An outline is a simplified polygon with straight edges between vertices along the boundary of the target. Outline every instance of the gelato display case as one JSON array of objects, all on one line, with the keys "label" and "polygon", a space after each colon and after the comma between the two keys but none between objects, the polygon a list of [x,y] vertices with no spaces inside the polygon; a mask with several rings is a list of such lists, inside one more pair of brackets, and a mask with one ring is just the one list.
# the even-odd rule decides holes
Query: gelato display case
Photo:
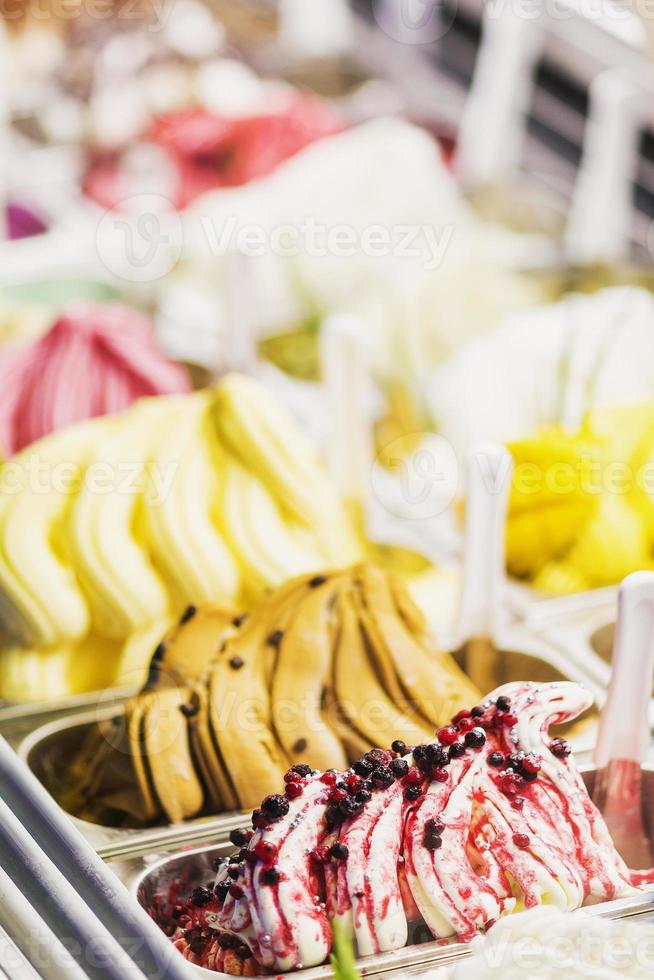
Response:
[{"label": "gelato display case", "polygon": [[[654,70],[651,19],[641,5],[414,0],[112,0],[104,6],[4,4],[0,18],[0,980],[186,980],[234,976],[353,980],[366,976],[460,980],[469,968],[490,979],[497,950],[526,936],[573,944],[586,929],[601,950],[654,941],[654,373]],[[652,974],[630,960],[624,977]],[[551,980],[549,959],[532,975]],[[561,972],[576,977],[573,954]]]}]

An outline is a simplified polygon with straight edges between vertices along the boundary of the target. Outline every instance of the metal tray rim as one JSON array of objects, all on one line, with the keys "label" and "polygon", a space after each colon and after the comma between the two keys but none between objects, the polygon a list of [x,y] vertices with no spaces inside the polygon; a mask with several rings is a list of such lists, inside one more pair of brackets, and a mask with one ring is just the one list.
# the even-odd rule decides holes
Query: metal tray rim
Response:
[{"label": "metal tray rim", "polygon": [[[356,964],[363,976],[397,975],[397,971],[408,968],[445,966],[473,954],[469,943],[458,943],[454,940],[448,946],[439,946],[439,939],[415,946],[406,946],[400,949],[356,959]],[[583,907],[578,911],[591,916],[618,920],[654,911],[654,889],[624,898]],[[300,977],[304,980],[322,980],[333,975],[330,965],[326,964],[305,970],[275,975],[275,980],[296,980]],[[174,856],[168,855],[149,865],[132,881],[130,888],[135,898],[141,886],[153,872],[167,864]],[[200,977],[210,980],[234,980],[231,976],[222,972],[209,970],[194,964],[190,964]],[[201,847],[185,852],[185,858],[208,852],[212,847]]]},{"label": "metal tray rim", "polygon": [[[244,819],[243,811],[231,811],[227,813],[196,817],[183,823],[162,825],[145,828],[120,828],[97,824],[69,815],[76,825],[104,858],[125,856],[146,850],[152,850],[161,845],[184,842],[202,838],[206,831],[225,835],[242,824]],[[498,645],[503,649],[531,655],[545,661],[571,680],[587,687],[600,708],[605,698],[605,686],[574,656],[566,657],[560,643],[554,643],[549,638],[534,634],[519,625],[512,625],[501,631],[497,638]],[[42,740],[74,726],[87,724],[106,719],[124,711],[124,704],[111,704],[66,715],[38,726],[20,740],[16,749],[18,756],[27,766],[30,753]],[[594,741],[591,730],[588,734],[588,742],[582,739],[574,749],[578,759],[593,748]]]}]

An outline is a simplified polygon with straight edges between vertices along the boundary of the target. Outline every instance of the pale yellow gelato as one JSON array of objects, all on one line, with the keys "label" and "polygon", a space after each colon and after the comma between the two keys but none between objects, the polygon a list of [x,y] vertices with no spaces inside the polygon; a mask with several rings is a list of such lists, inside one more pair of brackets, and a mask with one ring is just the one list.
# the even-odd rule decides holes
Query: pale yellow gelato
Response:
[{"label": "pale yellow gelato", "polygon": [[157,635],[190,603],[211,602],[245,608],[266,589],[299,574],[356,560],[362,549],[337,496],[324,475],[314,450],[272,398],[253,380],[232,374],[212,389],[197,394],[144,399],[122,415],[85,422],[38,441],[5,464],[0,474],[0,697],[18,700],[41,700],[113,684],[140,684]]}]

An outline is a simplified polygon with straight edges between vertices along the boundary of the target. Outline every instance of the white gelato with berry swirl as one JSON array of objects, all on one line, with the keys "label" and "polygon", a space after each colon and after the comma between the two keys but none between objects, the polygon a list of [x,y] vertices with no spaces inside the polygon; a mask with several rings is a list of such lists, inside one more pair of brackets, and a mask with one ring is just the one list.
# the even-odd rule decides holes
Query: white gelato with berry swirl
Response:
[{"label": "white gelato with berry swirl", "polygon": [[410,748],[396,741],[390,750],[372,749],[345,772],[318,773],[305,766],[294,766],[286,775],[286,792],[267,797],[253,815],[254,831],[237,831],[233,839],[242,849],[218,871],[214,893],[199,888],[174,939],[189,960],[229,972],[260,971],[283,972],[324,963],[332,946],[332,921],[338,920],[355,939],[360,956],[404,947],[412,925],[427,927],[435,938],[471,938],[510,912],[546,905],[565,911],[577,909],[590,897],[606,900],[625,896],[654,881],[654,873],[631,872],[615,850],[603,820],[589,798],[565,740],[548,736],[549,726],[573,720],[591,705],[591,697],[580,685],[562,682],[542,685],[520,683],[501,686],[482,704],[458,713],[431,743]]}]

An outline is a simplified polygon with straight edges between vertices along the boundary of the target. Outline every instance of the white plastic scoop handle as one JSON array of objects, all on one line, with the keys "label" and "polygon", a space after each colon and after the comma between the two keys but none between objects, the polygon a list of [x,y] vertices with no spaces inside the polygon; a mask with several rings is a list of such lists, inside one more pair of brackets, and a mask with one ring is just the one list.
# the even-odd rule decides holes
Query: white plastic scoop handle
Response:
[{"label": "white plastic scoop handle", "polygon": [[510,180],[520,162],[526,130],[527,111],[532,99],[535,69],[544,41],[544,33],[537,23],[509,4],[500,6],[484,5],[482,41],[476,63],[473,79],[460,126],[456,157],[456,170],[466,186],[471,187]]},{"label": "white plastic scoop handle", "polygon": [[355,316],[336,314],[325,319],[321,327],[320,347],[321,369],[329,426],[326,450],[329,475],[345,500],[361,505],[368,499],[373,450],[367,407],[370,385],[368,358],[362,336],[364,332],[363,326]]},{"label": "white plastic scoop handle", "polygon": [[466,506],[465,544],[462,593],[459,617],[459,630],[462,637],[496,637],[499,625],[499,617],[504,606],[505,572],[505,534],[509,495],[513,470],[513,460],[507,449],[499,444],[485,444],[473,449],[468,459],[468,482]]},{"label": "white plastic scoop handle", "polygon": [[574,189],[565,235],[565,250],[567,258],[573,262],[618,262],[628,259],[630,229],[633,211],[632,186],[637,167],[641,122],[644,112],[644,96],[630,74],[619,68],[612,68],[598,74],[591,84],[589,91],[590,106],[582,157]]},{"label": "white plastic scoop handle", "polygon": [[623,581],[619,592],[618,611],[611,678],[607,699],[601,715],[595,758],[597,768],[602,769],[614,760],[625,760],[641,763],[645,757],[650,742],[648,716],[654,669],[654,572],[643,571],[632,574]]}]

